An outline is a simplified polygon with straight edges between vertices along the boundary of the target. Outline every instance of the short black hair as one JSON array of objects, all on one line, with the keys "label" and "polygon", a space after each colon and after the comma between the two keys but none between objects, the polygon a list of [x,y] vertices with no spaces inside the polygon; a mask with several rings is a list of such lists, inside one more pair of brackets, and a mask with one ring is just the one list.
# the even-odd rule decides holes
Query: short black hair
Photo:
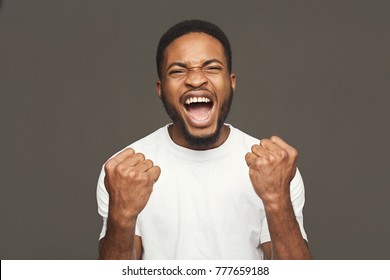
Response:
[{"label": "short black hair", "polygon": [[218,40],[222,44],[226,58],[229,73],[231,73],[232,67],[232,53],[229,41],[226,35],[219,27],[212,23],[202,20],[195,19],[197,20],[187,20],[180,22],[176,24],[166,31],[166,32],[160,39],[158,45],[156,57],[156,61],[158,77],[161,79],[162,73],[161,65],[164,58],[164,53],[169,44],[178,38],[189,33],[195,32],[208,34]]}]

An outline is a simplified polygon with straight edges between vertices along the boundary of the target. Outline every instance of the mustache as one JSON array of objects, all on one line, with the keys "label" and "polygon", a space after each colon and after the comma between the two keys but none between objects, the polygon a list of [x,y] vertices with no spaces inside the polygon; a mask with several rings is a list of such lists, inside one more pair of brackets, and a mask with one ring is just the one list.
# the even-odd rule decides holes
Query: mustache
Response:
[{"label": "mustache", "polygon": [[188,93],[201,92],[205,92],[209,93],[212,97],[214,99],[216,99],[216,94],[212,91],[205,87],[199,87],[197,88],[192,88],[187,90],[182,94],[181,94],[180,98],[180,102],[184,102],[185,99]]},{"label": "mustache", "polygon": [[187,92],[202,91],[206,91],[212,93],[208,88],[203,87],[199,87],[197,88],[193,88],[188,90],[183,93],[184,94],[189,93]]}]

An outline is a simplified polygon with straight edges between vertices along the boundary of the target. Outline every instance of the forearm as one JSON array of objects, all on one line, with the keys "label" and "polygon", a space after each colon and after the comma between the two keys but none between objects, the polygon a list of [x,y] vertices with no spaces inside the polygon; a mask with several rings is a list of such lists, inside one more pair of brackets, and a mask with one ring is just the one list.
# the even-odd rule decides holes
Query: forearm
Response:
[{"label": "forearm", "polygon": [[161,171],[159,167],[154,165],[152,161],[146,158],[143,154],[137,153],[131,148],[127,148],[108,160],[104,166],[105,175],[104,180],[104,185],[109,196],[109,204],[106,235],[99,243],[99,259],[137,259],[141,258],[142,248],[142,242],[140,237],[135,237],[135,227],[137,217],[146,205],[152,192],[154,183],[158,180]]},{"label": "forearm", "polygon": [[306,242],[303,238],[297,221],[294,212],[291,202],[288,198],[281,202],[270,205],[265,205],[266,215],[272,242],[272,259],[311,259],[311,255]]},{"label": "forearm", "polygon": [[130,220],[126,225],[117,223],[109,217],[107,223],[107,228],[106,235],[100,240],[99,245],[99,259],[136,259],[137,257],[135,246],[135,219]]}]

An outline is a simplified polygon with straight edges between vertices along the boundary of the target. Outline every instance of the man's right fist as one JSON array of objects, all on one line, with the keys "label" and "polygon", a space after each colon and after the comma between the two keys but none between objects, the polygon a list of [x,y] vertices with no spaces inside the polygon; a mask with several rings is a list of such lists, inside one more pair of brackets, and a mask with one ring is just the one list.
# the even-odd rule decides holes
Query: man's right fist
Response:
[{"label": "man's right fist", "polygon": [[158,180],[161,171],[158,166],[154,166],[153,162],[140,153],[136,153],[132,148],[127,148],[108,160],[105,165],[105,171],[106,175],[104,180],[105,186],[110,196],[109,201],[109,210],[111,215],[118,219],[117,222],[122,222],[126,223],[126,220],[135,218],[144,208],[152,192],[154,183]]}]

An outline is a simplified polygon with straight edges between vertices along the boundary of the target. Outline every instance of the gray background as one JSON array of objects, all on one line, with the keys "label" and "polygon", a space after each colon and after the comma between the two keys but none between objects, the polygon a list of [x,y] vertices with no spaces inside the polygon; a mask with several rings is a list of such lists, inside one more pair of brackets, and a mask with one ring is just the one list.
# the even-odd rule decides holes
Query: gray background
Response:
[{"label": "gray background", "polygon": [[169,122],[155,91],[156,76],[154,57],[158,39],[168,27],[180,20],[194,18],[210,20],[224,29],[230,38],[233,49],[233,68],[238,77],[238,85],[229,122],[242,130],[259,138],[280,135],[300,151],[299,164],[306,186],[305,226],[309,236],[312,255],[318,259],[390,259],[389,188],[389,93],[390,1],[171,1],[89,0],[53,1],[2,0],[0,8],[0,120],[1,124],[0,259],[95,259],[101,222],[97,212],[95,197],[96,182],[101,166],[111,154]]}]

